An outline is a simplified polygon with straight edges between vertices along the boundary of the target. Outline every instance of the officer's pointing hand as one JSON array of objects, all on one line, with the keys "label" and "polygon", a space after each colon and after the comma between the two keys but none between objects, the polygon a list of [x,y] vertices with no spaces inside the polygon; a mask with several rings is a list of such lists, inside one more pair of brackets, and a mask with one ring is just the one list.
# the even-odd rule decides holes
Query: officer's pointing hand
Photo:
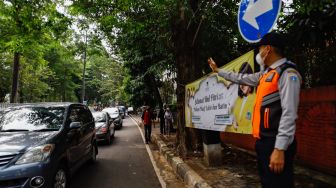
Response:
[{"label": "officer's pointing hand", "polygon": [[216,64],[212,58],[211,57],[208,59],[208,63],[213,72],[219,73],[218,72],[219,70]]},{"label": "officer's pointing hand", "polygon": [[269,167],[271,171],[277,174],[280,174],[283,170],[285,161],[283,160],[285,159],[284,152],[283,150],[274,149],[272,154],[270,158],[270,162]]}]

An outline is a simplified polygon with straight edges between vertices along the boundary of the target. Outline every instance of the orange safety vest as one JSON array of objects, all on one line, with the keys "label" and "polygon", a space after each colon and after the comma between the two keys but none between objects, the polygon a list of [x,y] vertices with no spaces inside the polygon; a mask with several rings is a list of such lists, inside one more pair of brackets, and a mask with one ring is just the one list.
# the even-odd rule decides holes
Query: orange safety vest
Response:
[{"label": "orange safety vest", "polygon": [[257,90],[255,102],[252,122],[253,130],[253,136],[259,139],[262,137],[275,137],[278,133],[279,124],[282,113],[281,102],[279,92],[278,83],[281,76],[284,71],[288,68],[292,68],[296,69],[296,66],[293,64],[285,63],[275,68],[270,70],[260,78],[259,83]]}]

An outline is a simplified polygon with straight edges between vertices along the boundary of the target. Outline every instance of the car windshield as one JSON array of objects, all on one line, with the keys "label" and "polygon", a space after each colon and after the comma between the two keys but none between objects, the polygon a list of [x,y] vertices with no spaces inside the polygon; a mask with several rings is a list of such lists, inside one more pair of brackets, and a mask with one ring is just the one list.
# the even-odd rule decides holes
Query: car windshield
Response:
[{"label": "car windshield", "polygon": [[105,122],[106,120],[106,114],[104,113],[93,113],[93,115],[96,123],[97,122]]},{"label": "car windshield", "polygon": [[109,108],[102,110],[105,111],[109,113],[110,114],[118,114],[119,112],[117,108]]},{"label": "car windshield", "polygon": [[0,111],[0,131],[3,132],[28,131],[55,131],[59,130],[62,126],[64,117],[65,107],[22,107],[20,108],[16,108]]}]

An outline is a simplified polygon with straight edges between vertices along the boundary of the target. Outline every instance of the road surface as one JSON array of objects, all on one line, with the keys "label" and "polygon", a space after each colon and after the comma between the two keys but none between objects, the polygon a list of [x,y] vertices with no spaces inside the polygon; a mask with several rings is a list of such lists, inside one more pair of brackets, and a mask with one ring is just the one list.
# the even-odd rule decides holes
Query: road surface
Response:
[{"label": "road surface", "polygon": [[111,145],[106,145],[102,143],[99,144],[99,153],[97,157],[97,163],[92,165],[88,164],[80,168],[78,172],[73,176],[69,185],[70,188],[149,188],[157,188],[161,187],[159,181],[147,152],[137,125],[127,116],[124,120],[122,129],[116,131],[115,138]]}]

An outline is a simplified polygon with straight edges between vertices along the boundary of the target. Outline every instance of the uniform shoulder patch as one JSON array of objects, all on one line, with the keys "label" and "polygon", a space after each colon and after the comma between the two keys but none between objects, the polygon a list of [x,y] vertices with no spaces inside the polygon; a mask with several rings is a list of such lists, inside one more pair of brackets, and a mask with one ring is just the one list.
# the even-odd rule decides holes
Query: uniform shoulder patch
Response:
[{"label": "uniform shoulder patch", "polygon": [[289,79],[292,81],[296,82],[298,80],[298,76],[297,75],[293,75],[293,74],[289,76]]},{"label": "uniform shoulder patch", "polygon": [[288,77],[290,81],[295,82],[300,81],[301,78],[299,72],[297,70],[290,68],[285,71],[287,76],[287,79]]}]

